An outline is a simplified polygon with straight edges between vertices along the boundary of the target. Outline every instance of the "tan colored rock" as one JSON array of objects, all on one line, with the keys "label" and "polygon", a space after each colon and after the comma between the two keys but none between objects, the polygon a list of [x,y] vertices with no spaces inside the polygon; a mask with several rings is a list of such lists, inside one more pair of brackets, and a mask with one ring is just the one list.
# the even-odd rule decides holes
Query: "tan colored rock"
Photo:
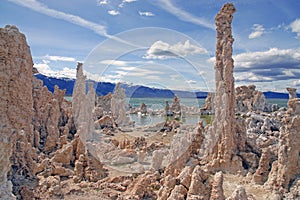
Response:
[{"label": "tan colored rock", "polygon": [[147,113],[147,105],[143,102],[140,107],[139,109],[141,113],[142,114],[146,115]]},{"label": "tan colored rock", "polygon": [[270,168],[271,156],[269,148],[265,148],[262,150],[262,154],[260,159],[258,168],[254,174],[253,177],[253,181],[257,184],[263,184],[267,181],[270,170]]},{"label": "tan colored rock", "polygon": [[186,163],[190,158],[193,154],[197,154],[202,144],[204,138],[203,133],[203,125],[201,120],[198,125],[193,132],[179,133],[173,136],[173,138],[168,156],[167,161],[168,159],[168,166],[166,167],[165,174],[167,175],[171,174],[175,177],[179,175],[179,174],[186,164]]},{"label": "tan colored rock", "polygon": [[110,129],[115,128],[115,123],[112,117],[108,115],[106,115],[104,116],[98,120],[94,122],[96,130],[97,129],[109,128]]},{"label": "tan colored rock", "polygon": [[181,115],[181,112],[180,99],[175,95],[173,99],[172,104],[170,108],[170,111],[174,114],[172,115],[179,116]]},{"label": "tan colored rock", "polygon": [[[31,160],[31,158],[24,159],[26,152],[20,152],[16,145],[13,150],[12,144],[15,144],[15,139],[17,139],[17,135],[21,132],[25,134],[24,146],[28,143],[33,143],[33,130],[32,123],[33,111],[32,107],[33,103],[32,94],[32,72],[33,62],[31,56],[30,49],[23,34],[14,26],[7,25],[5,28],[0,28],[0,98],[0,125],[0,146],[1,150],[0,155],[0,199],[16,199],[12,193],[12,183],[7,179],[7,175],[10,170],[11,163],[9,159],[12,154],[12,161],[15,169],[19,167],[19,171],[26,164],[16,159],[17,154],[19,158],[23,156],[23,160]],[[24,176],[28,175],[32,176],[31,169],[29,172],[25,172]],[[16,171],[12,171],[10,178],[14,178]]]},{"label": "tan colored rock", "polygon": [[205,102],[206,103],[202,105],[201,110],[201,114],[210,114],[214,113],[214,93],[210,92],[208,92]]},{"label": "tan colored rock", "polygon": [[212,185],[210,200],[225,200],[225,198],[223,190],[223,173],[220,171],[218,172],[214,175],[214,179]]},{"label": "tan colored rock", "polygon": [[236,112],[240,112],[257,111],[264,111],[268,112],[271,111],[271,107],[269,103],[267,101],[263,93],[260,91],[255,90],[256,86],[254,85],[250,85],[248,86],[241,86],[236,88],[235,98],[236,100]]},{"label": "tan colored rock", "polygon": [[227,200],[248,200],[248,197],[244,188],[245,187],[239,186],[238,186],[234,192],[233,192],[231,196],[226,199]]},{"label": "tan colored rock", "polygon": [[109,114],[111,111],[111,105],[112,93],[109,92],[107,95],[103,96],[99,96],[97,97],[97,101],[96,105],[97,107],[101,107],[102,108],[105,115]]},{"label": "tan colored rock", "polygon": [[154,170],[158,170],[161,169],[164,156],[164,152],[161,150],[155,150],[154,152],[153,150],[153,155],[152,159],[151,166]]},{"label": "tan colored rock", "polygon": [[97,181],[102,179],[108,175],[107,169],[104,168],[103,164],[92,155],[90,154],[88,154],[87,159],[87,166],[85,169],[85,179],[92,182],[97,182]]},{"label": "tan colored rock", "polygon": [[130,197],[137,197],[137,199],[143,199],[143,197],[148,196],[148,197],[152,196],[152,198],[157,196],[156,195],[154,192],[152,187],[151,186],[156,183],[160,176],[158,172],[150,172],[148,171],[141,175],[136,178],[128,187],[124,195]]},{"label": "tan colored rock", "polygon": [[292,184],[296,177],[298,177],[300,173],[299,163],[300,163],[299,157],[300,149],[300,133],[299,135],[300,129],[300,116],[295,116],[280,130],[280,134],[278,148],[278,161],[273,162],[271,171],[268,179],[268,183],[273,189],[278,190],[282,192],[286,192]]},{"label": "tan colored rock", "polygon": [[83,73],[83,65],[82,63],[78,63],[77,67],[76,78],[76,82],[74,86],[72,97],[72,108],[74,121],[77,128],[78,128],[78,121],[80,110],[84,101],[86,94],[86,77]]},{"label": "tan colored rock", "polygon": [[209,199],[211,190],[211,184],[209,180],[209,178],[206,172],[203,171],[199,165],[197,165],[194,169],[192,173],[191,180],[191,182],[187,196],[187,200],[202,199]]},{"label": "tan colored rock", "polygon": [[114,120],[118,126],[127,125],[128,125],[130,120],[128,116],[126,116],[125,101],[126,96],[125,93],[124,89],[120,87],[120,83],[118,83],[115,88],[114,93],[112,96],[111,101],[111,110]]},{"label": "tan colored rock", "polygon": [[182,185],[176,185],[172,191],[170,195],[167,200],[175,200],[173,199],[180,200],[185,200],[185,197],[187,193],[187,189]]},{"label": "tan colored rock", "polygon": [[233,41],[231,27],[234,12],[236,11],[234,5],[230,3],[223,5],[221,10],[217,15],[215,19],[216,21],[217,38],[216,53],[215,76],[216,86],[216,91],[214,100],[215,112],[215,117],[211,127],[209,127],[206,135],[205,146],[206,151],[205,155],[208,163],[210,163],[208,168],[215,170],[237,171],[237,170],[242,168],[241,159],[236,156],[238,150],[237,143],[238,135],[236,132],[235,107],[234,82],[233,73],[232,45]]},{"label": "tan colored rock", "polygon": [[296,88],[286,88],[287,92],[288,90],[289,95],[289,99],[293,99],[297,98]]},{"label": "tan colored rock", "polygon": [[296,89],[294,88],[286,88],[289,94],[289,100],[287,104],[289,108],[289,112],[294,115],[300,115],[300,98],[297,97]]},{"label": "tan colored rock", "polygon": [[175,186],[176,184],[176,180],[173,176],[169,175],[168,175],[163,179],[162,186],[159,190],[158,193],[158,200],[166,200],[169,196],[171,192]]},{"label": "tan colored rock", "polygon": [[73,148],[72,144],[70,143],[67,144],[62,147],[62,148],[55,152],[55,154],[51,160],[53,162],[61,163],[62,164],[66,165],[70,165],[70,163],[74,161]]},{"label": "tan colored rock", "polygon": [[74,174],[73,179],[75,183],[81,182],[83,180],[84,176],[84,169],[86,166],[85,158],[83,154],[82,153],[79,157],[79,159],[75,161]]}]

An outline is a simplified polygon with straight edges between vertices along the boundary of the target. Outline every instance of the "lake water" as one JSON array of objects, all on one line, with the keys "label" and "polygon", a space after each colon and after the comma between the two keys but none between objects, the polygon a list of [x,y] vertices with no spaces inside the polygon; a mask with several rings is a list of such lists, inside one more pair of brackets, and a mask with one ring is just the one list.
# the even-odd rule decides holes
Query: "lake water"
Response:
[{"label": "lake water", "polygon": [[[146,104],[148,109],[156,110],[160,110],[165,108],[165,102],[168,101],[170,106],[171,106],[173,99],[171,98],[126,98],[127,103],[131,105],[132,107],[136,108],[140,107],[141,104],[144,103]],[[136,126],[143,126],[156,124],[162,122],[166,120],[164,116],[158,115],[151,115],[143,116],[132,114],[130,116],[131,120],[135,121]],[[205,99],[187,98],[182,98],[181,100],[180,98],[180,103],[187,106],[192,107],[198,106],[199,108],[205,103]],[[186,124],[196,124],[200,119],[200,115],[190,115],[185,118],[182,118],[181,121]],[[267,99],[267,100],[271,105],[274,104],[278,104],[279,107],[287,107],[287,103],[288,99]],[[73,97],[66,97],[64,98],[70,101],[71,101]]]}]

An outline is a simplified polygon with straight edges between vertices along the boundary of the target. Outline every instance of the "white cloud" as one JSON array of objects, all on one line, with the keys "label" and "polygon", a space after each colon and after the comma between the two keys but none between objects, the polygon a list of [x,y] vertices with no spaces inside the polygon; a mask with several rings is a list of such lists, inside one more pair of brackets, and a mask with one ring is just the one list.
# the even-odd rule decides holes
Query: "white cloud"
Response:
[{"label": "white cloud", "polygon": [[186,82],[189,84],[196,84],[197,82],[193,80],[187,80]]},{"label": "white cloud", "polygon": [[115,16],[120,14],[120,12],[115,10],[110,10],[109,9],[108,14]]},{"label": "white cloud", "polygon": [[127,62],[126,61],[114,60],[103,60],[99,62],[102,64],[107,65],[124,66],[127,66]]},{"label": "white cloud", "polygon": [[145,16],[150,17],[155,16],[154,13],[150,12],[142,12],[140,11],[138,12],[140,16]]},{"label": "white cloud", "polygon": [[51,69],[51,68],[48,64],[44,63],[39,63],[41,64],[34,64],[34,66],[39,72],[40,73],[47,76],[51,77],[64,78],[68,78],[75,79],[76,77],[76,69],[73,69],[65,67],[61,70],[55,70]]},{"label": "white cloud", "polygon": [[180,19],[180,20],[193,23],[197,25],[200,25],[214,30],[215,28],[214,24],[213,24],[209,22],[205,19],[203,18],[197,17],[179,8],[172,4],[173,3],[169,0],[159,0],[161,8],[174,15]]},{"label": "white cloud", "polygon": [[246,81],[257,82],[270,81],[274,80],[270,77],[262,76],[256,74],[252,72],[241,72],[243,73],[239,73],[235,76],[235,80],[238,81]]},{"label": "white cloud", "polygon": [[121,2],[126,3],[136,2],[138,0],[124,0]]},{"label": "white cloud", "polygon": [[78,16],[66,13],[52,9],[49,8],[45,5],[35,0],[9,0],[9,1],[17,4],[35,11],[52,17],[54,18],[61,19],[80,26],[87,28],[94,31],[96,33],[100,35],[105,36],[107,37],[108,35],[106,32],[106,26],[101,25],[93,22],[88,21]]},{"label": "white cloud", "polygon": [[191,44],[189,40],[187,40],[183,43],[180,42],[174,45],[171,45],[165,42],[159,40],[154,43],[149,49],[144,57],[144,58],[149,59],[165,59],[175,57],[186,57],[187,55],[200,54],[207,53],[206,49],[200,47],[195,45]]},{"label": "white cloud", "polygon": [[46,55],[44,58],[48,60],[54,61],[58,61],[71,62],[75,62],[76,60],[76,59],[72,57],[58,56],[52,56]]},{"label": "white cloud", "polygon": [[300,79],[300,48],[296,49],[282,49],[272,48],[267,51],[257,52],[251,52],[239,54],[234,56],[235,71],[237,76],[238,76],[237,81],[257,81],[259,82],[270,81],[287,80]]},{"label": "white cloud", "polygon": [[108,0],[98,0],[97,3],[97,5],[104,5],[108,4]]},{"label": "white cloud", "polygon": [[292,32],[296,33],[297,34],[297,38],[300,38],[300,19],[296,19],[296,20],[292,22],[289,26],[291,28]]},{"label": "white cloud", "polygon": [[253,30],[249,35],[248,38],[250,39],[254,39],[262,36],[265,32],[265,27],[264,29],[263,25],[258,24],[254,24],[252,27],[252,31]]},{"label": "white cloud", "polygon": [[296,49],[284,49],[272,48],[267,51],[253,52],[242,53],[234,56],[235,64],[235,65],[239,67],[251,69],[263,66],[267,67],[268,66],[272,68],[277,67],[281,68],[282,67],[289,68],[291,67],[300,69],[300,68],[297,67],[300,65],[300,48]]},{"label": "white cloud", "polygon": [[297,80],[293,82],[293,86],[298,87],[300,87],[300,80]]}]

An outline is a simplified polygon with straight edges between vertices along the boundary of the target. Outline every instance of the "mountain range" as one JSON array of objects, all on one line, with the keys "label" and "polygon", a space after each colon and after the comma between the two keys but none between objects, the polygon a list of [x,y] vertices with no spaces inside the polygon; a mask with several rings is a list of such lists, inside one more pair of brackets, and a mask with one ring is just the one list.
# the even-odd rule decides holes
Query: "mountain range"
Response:
[{"label": "mountain range", "polygon": [[[175,95],[181,98],[206,98],[208,92],[200,92],[202,91],[196,92],[184,91],[164,89],[152,88],[144,86],[138,85],[130,85],[122,82],[121,86],[125,91],[126,96],[132,98],[173,98]],[[57,85],[61,89],[66,89],[66,95],[71,96],[73,92],[74,85],[76,80],[75,79],[50,77],[38,73],[34,76],[43,81],[44,85],[52,92],[54,91],[54,86]],[[108,94],[110,91],[112,94],[116,85],[115,83],[103,82],[98,82],[92,81],[96,90],[97,95],[102,96]],[[265,98],[273,98],[288,99],[288,93],[281,93],[268,91],[264,92]]]}]

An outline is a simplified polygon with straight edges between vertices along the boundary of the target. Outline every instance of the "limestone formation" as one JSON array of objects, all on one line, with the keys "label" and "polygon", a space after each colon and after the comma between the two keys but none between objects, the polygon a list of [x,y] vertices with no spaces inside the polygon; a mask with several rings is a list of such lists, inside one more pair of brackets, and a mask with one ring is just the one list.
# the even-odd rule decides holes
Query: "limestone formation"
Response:
[{"label": "limestone formation", "polygon": [[[0,82],[1,80],[0,89],[0,116],[0,150],[0,199],[13,199],[15,198],[12,192],[12,183],[7,179],[11,164],[9,160],[11,156],[23,154],[26,152],[20,152],[20,149],[16,145],[14,149],[12,145],[19,134],[25,134],[24,146],[28,143],[33,143],[33,129],[32,124],[33,112],[32,107],[33,103],[32,92],[32,68],[33,64],[29,47],[27,44],[25,36],[14,26],[8,26],[0,29]],[[19,161],[14,159],[14,162],[18,165]],[[29,171],[29,176],[32,176]]]},{"label": "limestone formation", "polygon": [[287,92],[288,90],[289,95],[289,99],[293,99],[297,98],[296,89],[297,88],[286,88]]},{"label": "limestone formation", "polygon": [[211,195],[210,200],[224,200],[225,198],[223,190],[223,174],[220,170],[220,172],[218,172],[214,175],[214,179],[212,184]]},{"label": "limestone formation", "polygon": [[115,88],[114,92],[111,99],[111,110],[113,117],[115,121],[118,126],[127,125],[128,125],[130,120],[128,116],[126,116],[125,101],[126,96],[125,93],[124,89],[120,87],[120,83],[118,83]]},{"label": "limestone formation", "polygon": [[76,78],[76,82],[74,87],[72,99],[72,110],[74,122],[75,124],[81,140],[84,144],[89,140],[91,139],[93,133],[95,128],[93,116],[93,111],[95,107],[96,102],[95,97],[96,99],[96,95],[94,87],[92,82],[88,82],[88,91],[86,95],[86,77],[83,73],[83,67],[82,63],[78,63],[77,68]]},{"label": "limestone formation", "polygon": [[170,110],[173,114],[175,116],[180,116],[181,114],[181,112],[180,99],[175,95],[173,99],[172,106],[171,104]]},{"label": "limestone formation", "polygon": [[112,117],[108,115],[106,115],[104,116],[98,120],[96,121],[95,122],[95,128],[98,129],[108,128],[111,129],[115,128],[115,123]]},{"label": "limestone formation", "polygon": [[147,107],[145,103],[142,103],[139,109],[141,113],[141,114],[146,115],[147,113]]},{"label": "limestone formation", "polygon": [[77,67],[76,78],[76,82],[74,86],[72,97],[72,108],[74,121],[76,126],[78,127],[78,119],[80,111],[80,110],[82,106],[81,104],[83,103],[86,95],[86,77],[83,73],[83,65],[82,63],[78,63]]},{"label": "limestone formation", "polygon": [[249,199],[245,190],[244,187],[240,186],[238,186],[234,192],[233,192],[231,196],[226,199],[227,200],[247,200]]},{"label": "limestone formation", "polygon": [[107,95],[103,96],[98,96],[96,105],[97,107],[101,107],[102,108],[104,112],[103,114],[106,115],[110,113],[111,111],[111,105],[112,93],[108,93]]},{"label": "limestone formation", "polygon": [[236,88],[236,103],[236,112],[240,112],[257,111],[261,111],[270,112],[271,110],[271,106],[267,101],[263,93],[260,91],[255,90],[256,86],[254,85],[250,85],[248,86],[241,86]]},{"label": "limestone formation", "polygon": [[289,102],[288,100],[289,113],[293,114],[294,115],[300,115],[300,98],[297,98],[296,89],[294,88],[287,88],[287,90],[289,94]]},{"label": "limestone formation", "polygon": [[263,184],[267,181],[270,169],[271,157],[269,148],[265,148],[264,150],[263,148],[262,154],[260,159],[258,168],[254,174],[253,177],[253,181],[258,184]]},{"label": "limestone formation", "polygon": [[170,109],[170,106],[168,101],[166,101],[165,104],[165,116],[172,116],[173,114]]},{"label": "limestone formation", "polygon": [[206,104],[202,105],[201,110],[201,114],[210,114],[214,113],[214,93],[210,92],[208,92],[205,102],[205,103]]},{"label": "limestone formation", "polygon": [[154,170],[158,170],[161,169],[162,165],[163,158],[164,156],[164,152],[161,150],[155,150],[154,152],[153,150],[152,166],[152,167]]},{"label": "limestone formation", "polygon": [[268,182],[274,189],[278,190],[278,189],[282,192],[286,192],[295,179],[299,177],[300,171],[299,165],[300,161],[299,155],[300,151],[300,134],[299,136],[300,128],[300,116],[295,116],[280,130],[280,135],[278,147],[278,161],[273,162],[271,171],[269,175]]},{"label": "limestone formation", "polygon": [[234,5],[229,3],[224,5],[216,17],[217,42],[216,49],[215,79],[216,83],[216,91],[214,100],[215,112],[215,118],[212,124],[212,127],[209,128],[206,140],[206,151],[210,151],[205,154],[209,155],[208,160],[215,169],[232,170],[236,170],[236,165],[232,162],[238,162],[239,158],[236,157],[237,149],[237,139],[235,115],[235,102],[234,87],[233,68],[234,68],[232,56],[232,47],[233,39],[231,33],[231,24],[233,17],[233,13],[236,11]]}]

